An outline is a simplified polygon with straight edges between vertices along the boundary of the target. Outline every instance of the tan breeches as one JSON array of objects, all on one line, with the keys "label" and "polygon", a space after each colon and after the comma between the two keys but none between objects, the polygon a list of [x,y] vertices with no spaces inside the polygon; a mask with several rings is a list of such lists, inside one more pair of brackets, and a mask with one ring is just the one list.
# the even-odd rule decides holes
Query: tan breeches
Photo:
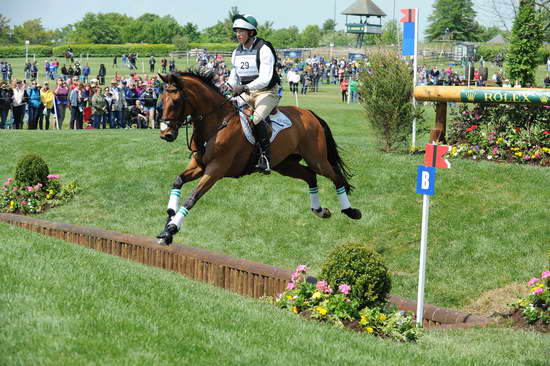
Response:
[{"label": "tan breeches", "polygon": [[253,92],[249,94],[245,93],[241,94],[242,98],[254,109],[253,118],[253,123],[257,124],[264,120],[278,104],[281,98],[278,95],[279,85],[275,85],[272,89],[263,91]]}]

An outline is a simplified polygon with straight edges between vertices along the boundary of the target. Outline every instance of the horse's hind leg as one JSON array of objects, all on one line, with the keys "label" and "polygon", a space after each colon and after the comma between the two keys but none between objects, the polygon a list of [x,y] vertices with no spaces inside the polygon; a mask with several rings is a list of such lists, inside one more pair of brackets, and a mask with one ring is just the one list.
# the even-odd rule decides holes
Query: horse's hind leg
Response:
[{"label": "horse's hind leg", "polygon": [[306,159],[307,164],[317,173],[330,179],[334,184],[339,201],[341,210],[345,215],[353,219],[360,219],[362,215],[360,210],[352,207],[347,194],[346,182],[340,173],[337,173],[337,169],[330,164],[328,160],[317,162]]},{"label": "horse's hind leg", "polygon": [[282,175],[303,180],[308,184],[309,188],[311,207],[312,212],[322,218],[329,218],[331,215],[330,211],[326,208],[322,208],[320,202],[318,194],[317,179],[315,172],[309,168],[300,164],[301,157],[297,156],[290,156],[275,167],[273,169]]}]

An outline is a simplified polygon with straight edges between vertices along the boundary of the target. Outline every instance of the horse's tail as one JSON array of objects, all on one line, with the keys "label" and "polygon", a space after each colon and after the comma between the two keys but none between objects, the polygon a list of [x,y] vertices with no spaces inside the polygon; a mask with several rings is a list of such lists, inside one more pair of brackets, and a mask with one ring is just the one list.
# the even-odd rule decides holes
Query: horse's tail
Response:
[{"label": "horse's tail", "polygon": [[316,114],[313,111],[309,110],[318,120],[321,125],[324,129],[326,140],[328,160],[335,170],[338,175],[340,175],[344,182],[344,184],[347,194],[353,191],[355,187],[349,183],[349,181],[353,175],[346,164],[342,159],[339,153],[339,149],[332,135],[332,133],[327,123],[321,118]]}]

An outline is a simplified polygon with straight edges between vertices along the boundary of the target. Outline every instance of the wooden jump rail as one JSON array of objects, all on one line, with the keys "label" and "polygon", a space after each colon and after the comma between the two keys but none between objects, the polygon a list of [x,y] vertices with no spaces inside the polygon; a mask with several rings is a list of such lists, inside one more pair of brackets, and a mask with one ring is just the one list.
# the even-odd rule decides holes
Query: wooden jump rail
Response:
[{"label": "wooden jump rail", "polygon": [[414,88],[414,96],[417,101],[429,101],[436,102],[436,117],[434,129],[431,129],[430,137],[430,141],[446,143],[446,126],[447,102],[472,103],[519,103],[539,105],[550,105],[550,89],[530,88],[504,88],[482,87],[454,86],[418,86]]},{"label": "wooden jump rail", "polygon": [[[177,272],[191,279],[211,284],[245,296],[256,298],[264,296],[274,296],[283,292],[289,282],[292,271],[228,256],[210,251],[177,244],[169,246],[159,246],[155,239],[143,236],[119,233],[95,228],[53,222],[20,215],[0,213],[0,221],[32,231],[144,264]],[[488,318],[427,304],[424,309],[424,326],[429,327],[466,327],[484,325],[493,322]],[[399,296],[390,296],[388,300],[402,310],[416,312],[416,302]],[[317,281],[312,277],[308,277],[307,281]]]}]

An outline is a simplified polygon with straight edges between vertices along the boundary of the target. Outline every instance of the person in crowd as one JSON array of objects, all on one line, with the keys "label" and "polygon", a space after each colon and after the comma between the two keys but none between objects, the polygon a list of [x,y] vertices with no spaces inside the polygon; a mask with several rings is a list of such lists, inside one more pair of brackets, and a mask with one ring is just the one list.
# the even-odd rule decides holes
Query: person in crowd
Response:
[{"label": "person in crowd", "polygon": [[87,81],[88,83],[88,78],[90,74],[91,70],[88,64],[85,64],[83,68],[82,69],[81,81],[86,83]]},{"label": "person in crowd", "polygon": [[347,102],[348,92],[348,83],[346,79],[345,78],[341,80],[340,85],[341,94],[342,98],[342,102]]},{"label": "person in crowd", "polygon": [[150,56],[149,62],[150,72],[153,73],[155,72],[155,65],[156,61],[154,57],[155,56]]},{"label": "person in crowd", "polygon": [[300,76],[296,69],[290,69],[287,74],[287,78],[289,85],[290,90],[292,94],[297,94],[298,90],[298,85],[300,81]]},{"label": "person in crowd", "polygon": [[544,80],[545,89],[546,88],[550,88],[550,74],[547,74]]},{"label": "person in crowd", "polygon": [[13,91],[12,110],[14,122],[14,129],[23,129],[23,120],[25,112],[27,101],[28,103],[28,96],[26,88],[24,84],[21,80],[16,80],[13,87]]},{"label": "person in crowd", "polygon": [[69,65],[69,66],[67,70],[69,79],[70,77],[71,79],[74,75],[74,70],[72,66],[73,65]]},{"label": "person in crowd", "polygon": [[8,116],[9,113],[12,108],[13,102],[13,91],[10,87],[8,83],[4,81],[0,82],[0,129],[5,129]]},{"label": "person in crowd", "polygon": [[70,91],[69,96],[69,101],[71,109],[70,125],[70,129],[83,129],[83,110],[82,85],[79,81],[76,86]]},{"label": "person in crowd", "polygon": [[166,74],[167,70],[167,60],[168,59],[164,58],[162,59],[161,60],[161,73]]},{"label": "person in crowd", "polygon": [[106,74],[106,69],[104,64],[100,64],[99,69],[98,76],[97,78],[99,82],[99,85],[105,85],[105,77],[107,73]]},{"label": "person in crowd", "polygon": [[40,91],[40,87],[34,79],[31,84],[27,91],[28,97],[28,129],[33,130],[37,129],[38,119],[39,121],[39,116],[43,107],[41,100]]},{"label": "person in crowd", "polygon": [[75,64],[74,73],[73,72],[74,77],[77,77],[81,82],[81,74],[82,72],[80,66],[81,65]]},{"label": "person in crowd", "polygon": [[105,129],[105,125],[106,121],[108,123],[110,128],[114,128],[114,122],[112,118],[113,94],[111,92],[109,87],[105,87],[104,90],[105,99],[107,107],[106,114],[105,112],[103,123]]},{"label": "person in crowd", "polygon": [[[38,68],[37,63],[36,61],[31,64],[31,79],[38,79]],[[11,79],[12,70],[10,64],[8,64],[8,66],[9,78]]]},{"label": "person in crowd", "polygon": [[358,99],[358,90],[359,84],[357,78],[357,76],[353,76],[349,84],[349,88],[351,100],[351,103],[357,103]]},{"label": "person in crowd", "polygon": [[136,100],[134,105],[132,105],[129,111],[130,113],[130,123],[129,121],[130,126],[135,123],[136,124],[136,128],[147,128],[147,118],[140,100],[138,100],[140,99]]},{"label": "person in crowd", "polygon": [[[40,112],[39,123],[39,127],[41,131],[45,127],[45,131],[49,129],[50,121],[50,115],[54,113],[54,95],[53,91],[49,87],[49,83],[45,82],[42,87],[40,91],[40,96],[42,104],[45,109],[45,114]],[[45,125],[44,127],[43,121],[45,117]]]},{"label": "person in crowd", "polygon": [[[83,85],[81,102],[82,116],[83,123],[93,124],[92,116],[93,114],[91,100],[94,94],[98,87],[97,82],[89,84],[87,83]],[[75,82],[75,84],[77,83],[79,82]]]},{"label": "person in crowd", "polygon": [[66,80],[68,76],[68,72],[67,68],[65,64],[63,64],[63,66],[61,68],[61,74],[63,79]]},{"label": "person in crowd", "polygon": [[123,118],[125,124],[130,125],[130,114],[129,112],[132,106],[135,105],[136,97],[134,90],[128,83],[125,79],[122,83],[123,87],[122,88],[123,97],[125,98],[126,102],[126,108],[122,111],[124,111]]},{"label": "person in crowd", "polygon": [[124,119],[124,111],[126,108],[126,100],[123,93],[121,88],[119,88],[117,80],[112,80],[111,83],[110,93],[112,94],[111,115],[110,118],[111,128],[125,128],[126,126]]},{"label": "person in crowd", "polygon": [[301,73],[300,77],[300,81],[302,86],[301,90],[301,94],[305,95],[306,93],[307,95],[307,90],[308,90],[311,78],[308,72],[305,71]]},{"label": "person in crowd", "polygon": [[93,119],[93,129],[99,129],[102,125],[104,130],[106,127],[106,121],[105,116],[107,112],[107,102],[105,97],[104,90],[100,87],[96,87],[93,95],[91,99],[91,103]]},{"label": "person in crowd", "polygon": [[140,101],[142,102],[144,113],[147,118],[148,127],[151,129],[155,129],[155,111],[157,103],[157,96],[154,92],[153,87],[149,87],[140,95]]},{"label": "person in crowd", "polygon": [[66,113],[66,111],[69,106],[69,89],[65,80],[61,78],[58,78],[56,88],[54,92],[55,96],[56,109],[57,113],[58,128],[61,129],[63,124]]},{"label": "person in crowd", "polygon": [[172,58],[169,63],[169,72],[171,73],[176,71],[176,69],[175,60]]},{"label": "person in crowd", "polygon": [[115,70],[117,67],[117,63],[118,55],[115,55],[113,59],[113,64],[112,66]]}]

